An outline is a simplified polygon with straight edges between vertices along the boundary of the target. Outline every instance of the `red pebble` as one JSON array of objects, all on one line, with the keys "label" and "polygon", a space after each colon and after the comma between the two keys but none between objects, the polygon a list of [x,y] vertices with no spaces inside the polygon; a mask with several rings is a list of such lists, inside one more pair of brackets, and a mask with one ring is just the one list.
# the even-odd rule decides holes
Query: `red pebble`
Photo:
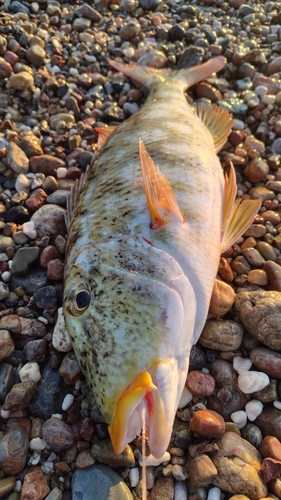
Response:
[{"label": "red pebble", "polygon": [[213,438],[217,438],[223,435],[225,431],[225,423],[223,418],[216,412],[211,410],[205,409],[207,410],[198,410],[189,422],[190,430],[198,435]]},{"label": "red pebble", "polygon": [[61,280],[63,279],[64,271],[64,265],[60,259],[53,259],[55,260],[50,260],[47,267],[47,273],[46,273],[48,278],[54,280]]},{"label": "red pebble", "polygon": [[279,440],[275,437],[271,435],[266,435],[263,439],[260,446],[259,451],[263,457],[270,457],[277,460],[281,461],[281,444]]},{"label": "red pebble", "polygon": [[57,249],[54,245],[49,245],[43,249],[40,256],[40,264],[43,268],[47,268],[50,261],[56,259],[60,258],[60,254]]},{"label": "red pebble", "polygon": [[43,189],[39,188],[32,192],[30,196],[26,201],[25,203],[28,209],[34,212],[44,205],[45,200],[47,196],[47,195]]},{"label": "red pebble", "polygon": [[19,56],[13,52],[9,51],[7,51],[4,55],[4,59],[12,66],[18,62],[19,60]]},{"label": "red pebble", "polygon": [[276,460],[272,458],[265,458],[262,464],[261,475],[264,482],[267,483],[273,479],[275,479],[280,476],[281,472],[281,462]]},{"label": "red pebble", "polygon": [[204,397],[209,396],[214,393],[215,385],[215,381],[214,377],[207,373],[197,370],[195,370],[188,373],[186,381],[186,386],[191,393],[195,396],[200,397]]}]

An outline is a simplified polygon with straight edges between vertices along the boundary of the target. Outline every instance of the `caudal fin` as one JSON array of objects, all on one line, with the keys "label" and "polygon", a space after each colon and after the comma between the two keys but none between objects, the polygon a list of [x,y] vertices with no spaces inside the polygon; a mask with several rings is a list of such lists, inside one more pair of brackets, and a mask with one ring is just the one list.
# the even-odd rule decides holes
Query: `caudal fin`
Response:
[{"label": "caudal fin", "polygon": [[182,89],[185,90],[194,84],[203,80],[209,77],[213,74],[221,70],[224,66],[226,61],[224,57],[220,56],[209,60],[203,64],[186,69],[175,70],[167,69],[156,69],[135,64],[124,65],[113,60],[109,60],[110,65],[115,69],[150,89],[158,81],[160,81],[166,78],[171,78],[171,80],[177,81],[182,84]]}]

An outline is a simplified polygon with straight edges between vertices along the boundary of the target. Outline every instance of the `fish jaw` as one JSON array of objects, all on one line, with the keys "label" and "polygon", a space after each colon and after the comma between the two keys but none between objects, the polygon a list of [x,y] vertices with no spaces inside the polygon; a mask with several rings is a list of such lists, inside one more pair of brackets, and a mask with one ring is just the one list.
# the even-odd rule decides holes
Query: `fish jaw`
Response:
[{"label": "fish jaw", "polygon": [[151,454],[157,458],[163,456],[169,444],[173,423],[182,386],[182,377],[179,372],[176,360],[172,359],[156,362],[149,370],[140,373],[120,397],[113,420],[109,427],[109,432],[114,449],[117,454],[121,453],[124,449],[127,443],[132,441],[136,436],[140,434],[142,427],[142,416],[144,411],[145,417],[145,425],[148,432],[148,438]]}]

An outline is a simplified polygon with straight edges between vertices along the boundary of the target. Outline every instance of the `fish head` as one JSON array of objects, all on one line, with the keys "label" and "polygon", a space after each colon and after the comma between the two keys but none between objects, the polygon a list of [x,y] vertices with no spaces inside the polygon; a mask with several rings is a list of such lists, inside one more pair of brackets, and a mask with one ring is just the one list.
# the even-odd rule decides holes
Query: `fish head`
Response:
[{"label": "fish head", "polygon": [[120,454],[125,446],[141,433],[143,417],[146,425],[151,453],[157,457],[162,456],[168,447],[175,415],[186,378],[196,312],[196,303],[193,288],[177,262],[165,252],[156,248],[141,237],[123,237],[93,245],[72,249],[67,261],[65,281],[64,314],[67,328],[78,360],[102,414],[109,425],[109,431],[115,451]]}]

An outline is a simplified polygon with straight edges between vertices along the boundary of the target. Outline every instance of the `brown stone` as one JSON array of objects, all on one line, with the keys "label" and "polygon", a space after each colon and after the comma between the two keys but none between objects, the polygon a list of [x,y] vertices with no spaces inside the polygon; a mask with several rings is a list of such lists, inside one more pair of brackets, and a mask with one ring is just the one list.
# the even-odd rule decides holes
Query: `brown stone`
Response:
[{"label": "brown stone", "polygon": [[40,257],[40,264],[43,268],[47,268],[50,261],[55,259],[60,258],[60,254],[56,247],[53,245],[47,245],[42,251]]},{"label": "brown stone", "polygon": [[69,352],[64,357],[60,367],[59,370],[60,375],[62,376],[66,384],[71,385],[75,383],[80,377],[81,375],[81,371],[79,365],[73,352]]},{"label": "brown stone", "polygon": [[261,476],[264,482],[267,483],[271,480],[279,477],[281,473],[281,461],[279,461],[273,458],[269,457],[264,459],[262,465]]},{"label": "brown stone", "polygon": [[277,460],[281,461],[281,444],[279,440],[275,437],[270,435],[268,435],[264,437],[260,446],[259,451],[264,458],[269,457],[273,458]]},{"label": "brown stone", "polygon": [[33,466],[30,470],[25,476],[21,492],[21,500],[34,500],[36,497],[36,500],[43,500],[47,496],[50,491],[50,489],[47,483],[44,475],[39,466]]},{"label": "brown stone", "polygon": [[269,171],[269,167],[267,163],[263,160],[260,158],[254,158],[254,159],[250,161],[243,171],[243,173],[247,179],[251,182],[255,182],[253,183],[259,182],[267,175]]},{"label": "brown stone", "polygon": [[66,449],[74,443],[74,438],[72,430],[68,424],[59,419],[55,418],[50,418],[43,424],[42,429],[42,437],[49,445],[54,451],[60,451]]},{"label": "brown stone", "polygon": [[218,447],[216,443],[212,442],[205,441],[202,443],[195,443],[191,444],[188,448],[189,455],[193,458],[197,456],[198,455],[206,453],[211,453],[218,450]]},{"label": "brown stone", "polygon": [[15,346],[10,334],[7,330],[0,330],[0,362],[11,355],[13,352],[15,348]]},{"label": "brown stone", "polygon": [[47,277],[52,280],[62,280],[64,275],[64,265],[62,261],[58,258],[56,259],[51,260],[48,262],[47,271]]},{"label": "brown stone", "polygon": [[217,469],[208,455],[200,454],[191,460],[189,467],[189,480],[192,486],[196,488],[206,487],[212,483],[214,477],[216,477],[218,473]]},{"label": "brown stone", "polygon": [[7,395],[3,406],[3,410],[8,411],[15,411],[20,410],[28,406],[28,405],[35,393],[37,386],[35,382],[28,381],[26,382],[22,382],[13,386],[11,390]]},{"label": "brown stone", "polygon": [[51,155],[45,154],[39,156],[35,156],[30,159],[30,168],[32,172],[37,173],[43,173],[47,176],[52,175],[54,170],[56,170],[60,167],[65,167],[65,161],[61,159]]},{"label": "brown stone", "polygon": [[160,477],[155,483],[150,493],[150,499],[153,500],[159,500],[163,499],[168,500],[173,500],[174,496],[174,489],[173,478],[171,477]]},{"label": "brown stone", "polygon": [[30,197],[26,200],[26,204],[27,208],[33,212],[34,212],[44,205],[45,200],[47,196],[47,195],[43,189],[39,188],[38,188],[31,193]]},{"label": "brown stone", "polygon": [[128,444],[125,448],[120,454],[116,454],[114,450],[110,439],[106,439],[94,444],[91,449],[91,453],[93,458],[97,459],[101,462],[115,467],[133,467],[135,464],[135,460],[134,455],[132,449]]},{"label": "brown stone", "polygon": [[259,370],[264,372],[271,377],[279,379],[281,378],[281,353],[272,350],[264,347],[257,347],[250,352],[250,358],[252,362]]},{"label": "brown stone", "polygon": [[195,370],[188,373],[186,381],[186,386],[193,395],[199,397],[203,397],[210,396],[214,392],[215,386],[215,379],[209,374],[199,370]]},{"label": "brown stone", "polygon": [[220,317],[226,314],[231,308],[234,302],[236,294],[231,286],[223,281],[216,279],[215,281],[213,290],[209,307],[209,312],[213,315]]},{"label": "brown stone", "polygon": [[27,458],[29,441],[30,423],[25,421],[24,419],[15,419],[9,421],[9,425],[7,425],[6,432],[0,440],[0,469],[5,474],[11,476],[19,474],[25,467]]},{"label": "brown stone", "polygon": [[207,410],[198,410],[189,422],[190,430],[199,435],[208,437],[213,438],[218,438],[224,433],[225,429],[225,423],[223,418],[216,412],[211,410],[205,409]]}]

